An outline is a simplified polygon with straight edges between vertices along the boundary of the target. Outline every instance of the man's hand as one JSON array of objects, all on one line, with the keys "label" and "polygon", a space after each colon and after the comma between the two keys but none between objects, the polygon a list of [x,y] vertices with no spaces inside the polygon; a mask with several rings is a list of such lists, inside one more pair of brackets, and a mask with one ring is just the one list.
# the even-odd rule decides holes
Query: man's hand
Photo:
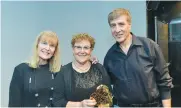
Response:
[{"label": "man's hand", "polygon": [[98,61],[97,57],[93,56],[91,56],[90,60],[92,63],[93,64],[99,63],[99,59]]},{"label": "man's hand", "polygon": [[166,100],[162,100],[162,104],[164,108],[171,108],[171,99],[164,99]]}]

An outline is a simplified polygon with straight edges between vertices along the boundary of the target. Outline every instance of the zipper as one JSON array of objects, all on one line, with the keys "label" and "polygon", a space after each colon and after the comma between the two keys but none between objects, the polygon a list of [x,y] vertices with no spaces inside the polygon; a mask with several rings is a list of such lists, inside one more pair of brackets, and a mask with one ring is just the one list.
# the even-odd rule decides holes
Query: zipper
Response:
[{"label": "zipper", "polygon": [[30,74],[29,81],[28,88],[29,92],[31,92],[30,87],[31,89],[31,76]]}]

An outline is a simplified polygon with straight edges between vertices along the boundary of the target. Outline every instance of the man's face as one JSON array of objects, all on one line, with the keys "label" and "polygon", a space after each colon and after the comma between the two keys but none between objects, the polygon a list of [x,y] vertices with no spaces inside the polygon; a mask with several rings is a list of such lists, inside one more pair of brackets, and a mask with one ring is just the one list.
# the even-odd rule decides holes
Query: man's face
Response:
[{"label": "man's face", "polygon": [[119,17],[111,21],[110,20],[110,25],[111,31],[113,36],[117,42],[122,43],[126,40],[130,33],[131,28],[131,24],[129,22],[128,24],[127,17],[128,16],[123,15]]}]

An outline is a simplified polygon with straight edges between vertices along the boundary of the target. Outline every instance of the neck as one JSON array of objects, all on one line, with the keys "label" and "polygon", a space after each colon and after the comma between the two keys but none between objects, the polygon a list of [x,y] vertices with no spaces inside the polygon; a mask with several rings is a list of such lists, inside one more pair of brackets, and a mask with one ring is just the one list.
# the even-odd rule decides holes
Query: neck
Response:
[{"label": "neck", "polygon": [[84,73],[82,72],[86,72],[90,69],[91,63],[89,61],[84,63],[80,63],[75,60],[76,61],[72,62],[73,66],[73,68],[77,71],[81,73],[81,72]]},{"label": "neck", "polygon": [[47,60],[44,60],[40,58],[39,61],[39,65],[43,65],[47,64]]}]

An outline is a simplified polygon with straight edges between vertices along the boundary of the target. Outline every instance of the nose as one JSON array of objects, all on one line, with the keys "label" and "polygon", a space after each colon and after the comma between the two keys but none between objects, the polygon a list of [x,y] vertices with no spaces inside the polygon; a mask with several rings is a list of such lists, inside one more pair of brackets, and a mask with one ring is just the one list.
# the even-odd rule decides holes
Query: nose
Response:
[{"label": "nose", "polygon": [[121,27],[118,26],[118,24],[115,28],[116,33],[117,32],[120,32],[121,31]]},{"label": "nose", "polygon": [[84,53],[85,51],[83,47],[81,49],[81,53]]},{"label": "nose", "polygon": [[50,45],[46,45],[46,50],[50,50]]}]

